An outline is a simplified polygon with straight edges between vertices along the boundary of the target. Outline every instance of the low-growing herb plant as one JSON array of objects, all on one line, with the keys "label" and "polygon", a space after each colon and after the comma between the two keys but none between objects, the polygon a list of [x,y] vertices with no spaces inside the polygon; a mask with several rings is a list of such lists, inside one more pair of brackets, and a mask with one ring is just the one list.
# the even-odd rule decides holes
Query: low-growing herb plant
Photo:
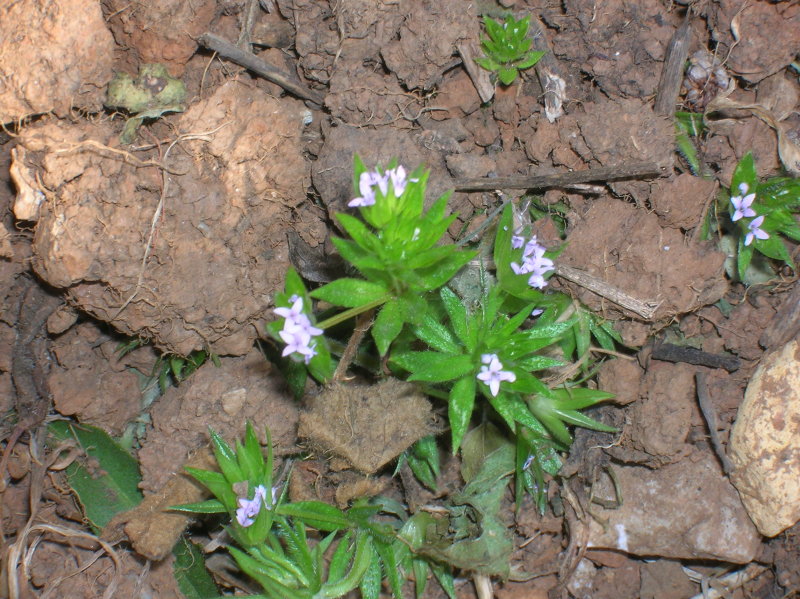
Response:
[{"label": "low-growing herb plant", "polygon": [[227,514],[230,519],[228,531],[234,543],[227,547],[239,567],[263,588],[265,594],[252,596],[260,598],[336,599],[358,588],[363,599],[378,599],[382,580],[387,579],[394,598],[403,598],[402,584],[406,575],[416,574],[418,594],[424,589],[428,571],[432,570],[449,596],[455,599],[452,574],[445,565],[430,562],[425,556],[411,554],[412,532],[403,526],[407,517],[402,507],[395,506],[380,523],[375,516],[388,510],[381,504],[360,500],[345,511],[320,501],[286,502],[286,491],[274,484],[272,448],[268,429],[266,459],[252,425],[247,423],[244,443],[237,441],[234,448],[211,430],[211,440],[219,472],[188,468],[187,472],[214,494],[214,499],[196,503],[173,506],[172,510],[201,514]]},{"label": "low-growing herb plant", "polygon": [[800,241],[800,228],[794,216],[800,209],[800,180],[780,177],[759,183],[752,153],[748,153],[739,162],[732,177],[730,194],[722,203],[721,212],[730,217],[730,233],[735,243],[736,274],[741,281],[749,285],[748,269],[756,251],[768,258],[782,262],[794,270],[795,265],[781,237],[784,236],[795,241]]},{"label": "low-growing herb plant", "polygon": [[484,68],[497,74],[497,78],[504,85],[510,85],[517,77],[519,71],[532,67],[540,60],[545,52],[531,50],[532,41],[528,36],[530,21],[529,14],[518,21],[512,15],[507,15],[503,24],[485,15],[483,20],[489,39],[482,38],[480,43],[486,56],[476,59],[477,64]]},{"label": "low-growing herb plant", "polygon": [[[345,277],[309,292],[296,272],[289,270],[284,291],[276,296],[278,319],[267,326],[269,334],[284,345],[283,354],[294,389],[302,389],[306,372],[322,382],[329,380],[335,367],[324,332],[330,327],[371,309],[378,312],[371,329],[377,351],[397,376],[421,383],[429,394],[447,399],[453,453],[457,452],[475,410],[490,407],[504,420],[519,445],[519,471],[530,469],[541,483],[544,471],[555,475],[559,465],[556,452],[567,450],[571,441],[565,425],[574,424],[607,431],[613,430],[579,414],[579,410],[611,397],[602,391],[570,388],[569,397],[564,396],[565,389],[551,389],[534,374],[561,366],[577,352],[583,359],[593,336],[606,349],[611,349],[617,336],[611,327],[576,307],[566,295],[545,293],[556,252],[549,252],[528,229],[514,225],[512,205],[507,206],[498,224],[494,247],[495,276],[483,276],[482,299],[467,306],[446,284],[463,265],[478,254],[441,240],[456,215],[445,215],[448,193],[436,200],[426,213],[423,208],[428,174],[419,168],[408,175],[401,165],[369,171],[356,156],[354,186],[358,196],[348,205],[359,210],[364,221],[346,213],[335,216],[352,239],[335,239],[334,244],[363,278]],[[436,484],[431,448],[419,446],[404,456],[425,485]],[[321,300],[345,309],[319,321],[312,311],[312,300]]]}]

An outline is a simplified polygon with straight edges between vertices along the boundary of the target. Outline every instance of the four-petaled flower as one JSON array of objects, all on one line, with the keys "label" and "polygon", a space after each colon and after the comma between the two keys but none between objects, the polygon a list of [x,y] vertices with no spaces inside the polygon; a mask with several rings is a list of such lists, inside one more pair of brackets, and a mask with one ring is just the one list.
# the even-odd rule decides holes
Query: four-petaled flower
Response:
[{"label": "four-petaled flower", "polygon": [[736,196],[732,196],[730,200],[734,208],[734,212],[730,219],[734,222],[737,221],[744,217],[752,217],[756,216],[756,212],[751,207],[752,204],[756,197],[755,193],[747,194],[749,187],[747,183],[743,182],[739,184],[739,189],[742,195]]},{"label": "four-petaled flower", "polygon": [[259,513],[263,503],[267,509],[271,509],[276,500],[276,488],[272,488],[270,500],[267,499],[267,491],[264,485],[258,485],[255,490],[254,498],[250,500],[245,497],[238,498],[238,503],[240,507],[236,510],[236,518],[239,524],[243,527],[250,527]]},{"label": "four-petaled flower", "polygon": [[[537,242],[537,237],[533,236],[525,245],[522,258],[523,258],[522,265],[515,262],[510,263],[511,268],[515,274],[531,274],[528,280],[528,285],[534,288],[541,289],[547,285],[544,275],[554,270],[554,265],[552,260],[544,256],[546,248]],[[523,238],[516,235],[511,240],[512,248],[517,249],[522,246]]]},{"label": "four-petaled flower", "polygon": [[744,244],[745,246],[749,246],[752,242],[754,238],[764,240],[769,238],[769,234],[760,228],[763,223],[765,217],[762,215],[752,220],[748,225],[749,232],[747,233]]},{"label": "four-petaled flower", "polygon": [[483,354],[481,358],[483,365],[480,372],[475,376],[488,386],[493,397],[496,397],[499,392],[499,386],[502,381],[513,382],[516,380],[515,372],[502,370],[503,366],[496,354]]},{"label": "four-petaled flower", "polygon": [[302,355],[306,364],[317,354],[311,339],[322,334],[323,330],[313,326],[308,317],[303,311],[303,298],[294,295],[290,299],[293,303],[291,307],[276,308],[274,312],[285,319],[284,328],[278,333],[282,340],[287,344],[281,355],[286,356],[293,353]]}]

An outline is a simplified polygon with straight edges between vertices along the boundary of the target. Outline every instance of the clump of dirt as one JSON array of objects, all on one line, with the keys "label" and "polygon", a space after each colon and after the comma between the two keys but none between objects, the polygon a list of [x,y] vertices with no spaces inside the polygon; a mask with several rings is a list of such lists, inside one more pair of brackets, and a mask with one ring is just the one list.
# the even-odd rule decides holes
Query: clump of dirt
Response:
[{"label": "clump of dirt", "polygon": [[[40,202],[34,249],[36,271],[45,281],[68,292],[75,305],[126,334],[149,338],[162,350],[185,356],[197,348],[234,356],[249,351],[288,265],[285,232],[293,211],[304,200],[309,171],[301,148],[304,108],[296,101],[251,96],[247,89],[232,82],[218,89],[210,99],[195,104],[179,119],[180,145],[163,149],[162,162],[143,161],[115,146],[116,131],[108,121],[67,127],[52,121],[27,129],[20,142],[16,159],[28,182],[42,181],[33,194]],[[298,231],[308,244],[317,245],[325,232],[320,221],[308,214]],[[47,194],[59,201],[42,203]]]},{"label": "clump of dirt", "polygon": [[[721,298],[727,287],[722,271],[725,255],[709,244],[687,242],[682,233],[674,228],[661,228],[657,215],[637,209],[632,205],[612,199],[601,199],[592,203],[590,208],[576,220],[567,238],[567,246],[562,256],[564,263],[583,269],[634,298],[658,306],[653,318],[659,320],[694,311]],[[620,313],[619,307],[583,288],[568,283],[569,292],[593,310],[608,316]]]},{"label": "clump of dirt", "polygon": [[31,114],[53,112],[61,117],[68,115],[74,106],[93,112],[101,110],[104,94],[104,87],[112,77],[114,44],[98,4],[81,0],[68,0],[56,4],[45,2],[13,2],[6,5],[0,27],[0,38],[3,42],[0,52],[0,79],[3,83],[0,93],[0,124],[22,119]]},{"label": "clump of dirt", "polygon": [[266,442],[265,427],[269,428],[277,456],[288,453],[295,447],[298,408],[288,395],[284,385],[260,352],[253,350],[248,355],[235,358],[221,358],[219,368],[211,362],[206,363],[178,388],[170,388],[151,410],[152,426],[138,455],[142,476],[141,488],[147,493],[157,492],[175,473],[180,472],[189,455],[207,444],[209,426],[228,442],[243,438],[246,422],[251,422],[262,443]]}]

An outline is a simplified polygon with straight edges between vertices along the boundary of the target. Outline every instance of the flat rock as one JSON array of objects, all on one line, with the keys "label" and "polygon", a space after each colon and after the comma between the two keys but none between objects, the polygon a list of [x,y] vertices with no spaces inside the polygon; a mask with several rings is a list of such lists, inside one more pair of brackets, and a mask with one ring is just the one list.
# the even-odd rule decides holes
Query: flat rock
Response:
[{"label": "flat rock", "polygon": [[763,535],[773,537],[800,520],[800,345],[793,339],[780,350],[770,355],[763,361],[750,380],[731,435],[731,458],[736,468],[732,479],[751,518]]},{"label": "flat rock", "polygon": [[657,556],[680,559],[707,559],[738,563],[748,563],[754,558],[761,544],[761,538],[743,506],[734,487],[724,476],[714,456],[697,452],[680,462],[655,470],[637,466],[613,466],[622,492],[623,503],[617,510],[591,506],[596,518],[589,518],[590,534],[589,547],[613,549],[640,556]]}]

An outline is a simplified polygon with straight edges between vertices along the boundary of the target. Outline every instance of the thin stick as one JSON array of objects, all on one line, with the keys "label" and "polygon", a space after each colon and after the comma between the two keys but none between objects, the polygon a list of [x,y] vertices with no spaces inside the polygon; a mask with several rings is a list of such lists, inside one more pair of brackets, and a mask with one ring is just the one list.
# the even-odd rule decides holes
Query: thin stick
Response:
[{"label": "thin stick", "polygon": [[359,345],[364,336],[369,329],[372,319],[375,310],[373,309],[357,315],[353,333],[347,344],[335,371],[332,378],[336,382],[340,381],[344,376],[355,356]]},{"label": "thin stick", "polygon": [[689,11],[686,15],[682,24],[675,32],[669,43],[657,91],[654,111],[658,114],[673,117],[683,77],[686,60],[688,56],[691,39],[691,31],[689,21]]},{"label": "thin stick", "polygon": [[269,64],[250,52],[242,50],[235,45],[220,37],[210,33],[205,33],[197,40],[201,45],[216,52],[222,57],[226,58],[252,71],[258,75],[282,87],[291,93],[301,98],[309,100],[321,106],[324,102],[324,95],[309,89],[300,83],[293,80],[289,74]]},{"label": "thin stick", "polygon": [[666,169],[655,162],[640,162],[555,174],[551,175],[464,179],[455,181],[455,191],[487,191],[501,189],[543,189],[567,186],[582,183],[662,176],[666,173]]},{"label": "thin stick", "polygon": [[708,428],[712,446],[721,463],[724,473],[729,476],[735,468],[732,462],[727,456],[720,440],[716,425],[716,413],[708,397],[707,387],[704,373],[700,372],[696,372],[695,376],[696,386],[696,392],[698,403]]},{"label": "thin stick", "polygon": [[588,273],[563,264],[555,264],[555,274],[560,277],[591,291],[600,296],[640,316],[646,320],[652,320],[655,313],[662,302],[648,301],[643,301],[631,296],[623,291]]}]

